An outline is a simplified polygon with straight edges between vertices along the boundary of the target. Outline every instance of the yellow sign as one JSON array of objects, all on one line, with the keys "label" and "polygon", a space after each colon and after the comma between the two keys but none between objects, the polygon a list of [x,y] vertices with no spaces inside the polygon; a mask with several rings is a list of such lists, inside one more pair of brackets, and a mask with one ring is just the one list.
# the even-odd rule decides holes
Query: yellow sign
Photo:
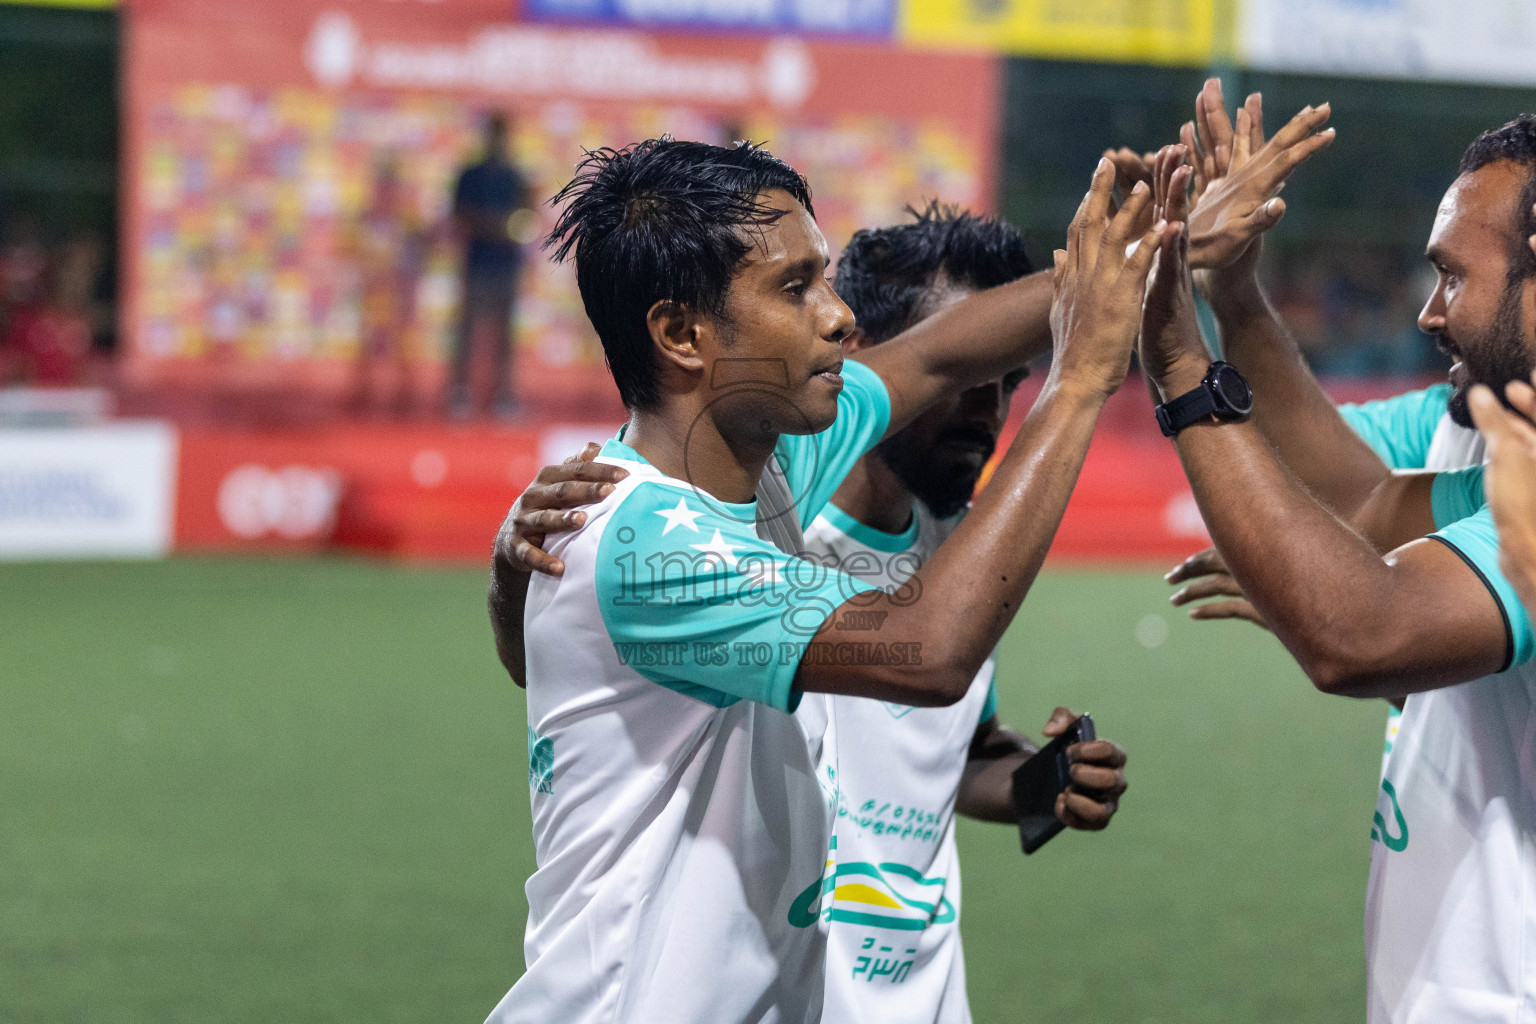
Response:
[{"label": "yellow sign", "polygon": [[1197,65],[1209,64],[1215,48],[1217,0],[903,0],[901,27],[902,40],[912,45],[982,49],[1013,54],[1080,60]]}]

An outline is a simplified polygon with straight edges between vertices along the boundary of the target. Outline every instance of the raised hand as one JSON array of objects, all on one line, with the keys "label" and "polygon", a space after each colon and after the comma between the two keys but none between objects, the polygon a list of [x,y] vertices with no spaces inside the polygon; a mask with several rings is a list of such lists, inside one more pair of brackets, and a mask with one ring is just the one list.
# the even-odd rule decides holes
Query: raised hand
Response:
[{"label": "raised hand", "polygon": [[[1186,584],[1170,597],[1170,603],[1177,607],[1189,606],[1189,618],[1199,620],[1242,619],[1267,629],[1268,625],[1246,597],[1240,586],[1231,575],[1220,553],[1213,546],[1190,556],[1163,577],[1171,585]],[[1197,605],[1192,603],[1209,598],[1221,598]]]},{"label": "raised hand", "polygon": [[1086,386],[1108,396],[1125,380],[1138,327],[1146,280],[1159,240],[1175,228],[1159,222],[1143,233],[1134,249],[1126,253],[1139,219],[1153,197],[1145,181],[1137,183],[1119,210],[1109,217],[1115,175],[1110,160],[1101,159],[1094,173],[1092,183],[1068,229],[1067,249],[1054,252],[1053,298],[1050,316],[1054,353],[1048,384]]},{"label": "raised hand", "polygon": [[1197,121],[1185,124],[1180,134],[1194,171],[1195,205],[1189,221],[1189,260],[1196,269],[1215,269],[1233,266],[1246,255],[1256,264],[1257,249],[1251,244],[1284,216],[1285,202],[1277,196],[1294,169],[1334,141],[1335,130],[1323,127],[1330,117],[1331,106],[1305,107],[1267,142],[1263,138],[1262,98],[1255,92],[1237,111],[1235,128],[1228,119],[1218,79],[1210,79],[1197,97]]},{"label": "raised hand", "polygon": [[566,459],[561,465],[545,466],[511,508],[498,533],[494,549],[494,564],[497,571],[538,572],[554,576],[563,575],[564,563],[542,550],[547,535],[576,530],[585,522],[586,513],[572,510],[600,501],[613,491],[613,485],[625,478],[629,472],[619,467],[593,461],[600,452],[600,444],[589,442],[581,453]]},{"label": "raised hand", "polygon": [[1142,314],[1140,345],[1141,364],[1160,388],[1174,369],[1180,366],[1197,367],[1202,377],[1209,360],[1196,320],[1188,253],[1188,237],[1184,222],[1188,214],[1189,189],[1194,170],[1185,162],[1184,146],[1167,146],[1158,152],[1154,174],[1154,206],[1160,223],[1166,223],[1169,229],[1161,234],[1152,282],[1148,288]]}]

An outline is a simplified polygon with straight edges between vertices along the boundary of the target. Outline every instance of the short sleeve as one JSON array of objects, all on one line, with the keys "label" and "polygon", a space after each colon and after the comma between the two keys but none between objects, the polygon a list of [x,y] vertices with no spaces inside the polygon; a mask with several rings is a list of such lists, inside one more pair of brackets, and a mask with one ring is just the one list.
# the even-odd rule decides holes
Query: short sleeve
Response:
[{"label": "short sleeve", "polygon": [[1424,469],[1434,433],[1445,413],[1452,390],[1450,384],[1439,384],[1426,389],[1410,392],[1387,399],[1338,406],[1339,412],[1346,422],[1391,469]]},{"label": "short sleeve", "polygon": [[1478,465],[1455,470],[1443,471],[1436,474],[1432,482],[1431,501],[1433,519],[1437,530],[1477,514],[1486,504],[1483,488],[1484,466]]},{"label": "short sleeve", "polygon": [[[1504,669],[1528,662],[1536,651],[1536,637],[1533,633],[1532,623],[1514,588],[1500,568],[1498,534],[1489,508],[1484,504],[1477,512],[1441,527],[1431,537],[1452,548],[1481,579],[1495,598],[1505,622],[1508,645]],[[1437,509],[1437,527],[1440,522]]]},{"label": "short sleeve", "polygon": [[839,395],[836,421],[826,430],[812,435],[781,435],[776,453],[795,499],[802,523],[810,523],[823,509],[856,462],[883,437],[890,421],[891,405],[887,390],[876,373],[863,364],[851,359],[843,363],[844,386]]},{"label": "short sleeve", "polygon": [[708,502],[691,489],[647,481],[638,485],[608,517],[596,554],[595,589],[604,623],[619,660],[659,685],[722,708],[744,698],[793,712],[801,697],[792,684],[808,643],[837,608],[858,594],[877,588],[814,561],[791,556],[756,536],[752,506]]}]

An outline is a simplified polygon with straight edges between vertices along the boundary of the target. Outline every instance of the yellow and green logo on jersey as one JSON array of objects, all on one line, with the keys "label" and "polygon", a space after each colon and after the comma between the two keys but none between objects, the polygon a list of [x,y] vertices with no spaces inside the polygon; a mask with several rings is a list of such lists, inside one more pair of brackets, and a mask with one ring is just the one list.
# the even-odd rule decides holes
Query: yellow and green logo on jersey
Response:
[{"label": "yellow and green logo on jersey", "polygon": [[956,910],[944,894],[946,879],[926,877],[907,865],[891,862],[880,863],[853,862],[837,864],[835,872],[809,886],[797,897],[789,912],[789,922],[796,927],[808,927],[820,917],[830,921],[900,930],[922,930],[930,926],[951,923],[957,918]]}]

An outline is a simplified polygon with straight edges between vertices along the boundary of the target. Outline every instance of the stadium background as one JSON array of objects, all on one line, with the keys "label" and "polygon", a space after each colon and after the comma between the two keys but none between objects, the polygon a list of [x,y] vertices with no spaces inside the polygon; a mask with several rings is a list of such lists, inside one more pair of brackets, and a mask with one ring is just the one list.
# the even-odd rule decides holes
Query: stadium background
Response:
[{"label": "stadium background", "polygon": [[[1303,104],[1332,101],[1339,141],[1293,180],[1265,265],[1275,297],[1328,386],[1345,399],[1394,393],[1436,376],[1442,364],[1412,325],[1427,284],[1421,253],[1436,203],[1473,135],[1536,104],[1536,10],[1505,0],[1443,5],[1345,0],[844,0],[838,3],[600,0],[133,1],[0,5],[0,728],[0,1020],[478,1020],[521,969],[522,881],[530,869],[521,698],[496,665],[483,615],[484,557],[500,516],[537,467],[611,431],[621,415],[566,272],[532,263],[517,305],[519,419],[448,424],[440,413],[445,354],[457,303],[457,261],[446,219],[450,186],[486,109],[516,114],[515,160],[547,196],[583,147],[651,135],[762,138],[810,175],[831,244],[933,195],[1002,214],[1024,227],[1040,260],[1055,246],[1102,148],[1168,141],[1207,74],[1222,76],[1230,99],[1261,88],[1272,127]],[[1000,678],[1005,719],[1035,729],[1058,701],[1089,710],[1131,753],[1132,792],[1107,835],[1066,837],[1025,861],[1008,830],[962,823],[967,953],[977,1020],[1355,1021],[1363,1008],[1360,919],[1384,708],[1314,695],[1274,640],[1243,624],[1192,625],[1167,607],[1158,569],[1205,542],[1198,515],[1134,382],[1112,403],[1044,576],[1005,641]],[[387,322],[395,408],[355,409],[367,325]],[[16,354],[70,338],[76,355],[41,372]]]}]

